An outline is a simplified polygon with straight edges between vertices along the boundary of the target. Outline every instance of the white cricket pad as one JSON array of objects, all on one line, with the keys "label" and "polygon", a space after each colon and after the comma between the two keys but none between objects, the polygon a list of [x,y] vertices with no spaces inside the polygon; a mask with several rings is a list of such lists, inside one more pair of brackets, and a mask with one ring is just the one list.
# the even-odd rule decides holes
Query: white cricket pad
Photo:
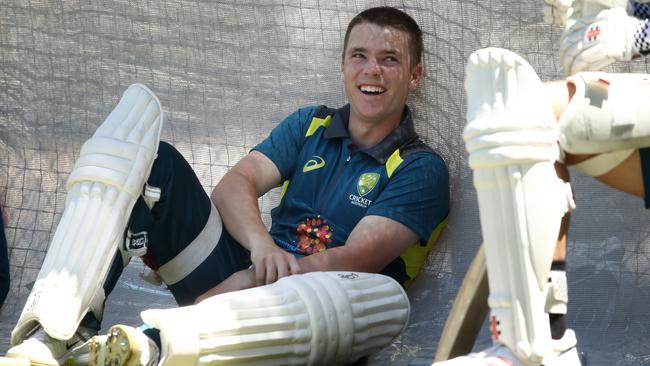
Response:
[{"label": "white cricket pad", "polygon": [[172,309],[143,311],[141,315],[145,323],[161,330],[162,347],[160,365],[180,366],[185,365],[231,364],[244,365],[338,365],[348,363],[374,352],[390,344],[405,328],[409,318],[410,306],[406,293],[396,281],[383,275],[351,272],[315,272],[286,277],[270,285],[214,296],[196,305]]},{"label": "white cricket pad", "polygon": [[650,146],[650,113],[650,103],[646,100],[650,92],[650,76],[646,74],[612,74],[601,72],[583,72],[566,79],[576,87],[575,93],[561,117],[560,122],[560,145],[565,151],[575,154],[593,154],[646,147]]},{"label": "white cricket pad", "polygon": [[477,51],[470,56],[466,69],[466,86],[468,105],[467,116],[468,122],[464,134],[470,165],[474,171],[474,184],[477,191],[490,291],[488,302],[491,309],[490,326],[494,340],[512,349],[521,359],[538,362],[553,352],[548,316],[545,307],[549,285],[548,281],[552,259],[562,218],[573,203],[570,187],[556,176],[554,164],[559,155],[557,143],[557,124],[549,102],[543,93],[543,85],[530,65],[518,55],[503,49],[489,48]]},{"label": "white cricket pad", "polygon": [[134,84],[127,89],[117,105],[89,140],[82,146],[79,157],[68,179],[66,187],[68,191],[64,211],[41,269],[18,322],[12,333],[12,345],[20,343],[28,332],[40,324],[50,337],[63,340],[72,337],[81,320],[94,304],[95,308],[104,303],[103,284],[119,245],[123,240],[124,231],[131,211],[149,175],[157,152],[163,119],[162,108],[156,96],[144,85]]}]

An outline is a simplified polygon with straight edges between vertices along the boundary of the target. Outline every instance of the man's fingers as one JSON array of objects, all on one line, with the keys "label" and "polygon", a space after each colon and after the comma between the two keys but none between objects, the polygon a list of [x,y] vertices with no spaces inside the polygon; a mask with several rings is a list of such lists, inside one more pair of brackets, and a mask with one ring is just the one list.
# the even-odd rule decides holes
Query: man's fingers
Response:
[{"label": "man's fingers", "polygon": [[280,279],[285,277],[289,275],[289,264],[282,262],[280,263],[278,263],[278,268],[277,266],[278,273],[277,271],[278,276],[277,279]]},{"label": "man's fingers", "polygon": [[254,266],[255,270],[255,274],[256,282],[259,286],[265,284],[266,276],[266,267],[265,263],[260,263],[260,265],[256,265]]},{"label": "man's fingers", "polygon": [[302,271],[298,262],[296,258],[292,256],[291,261],[290,259],[289,264],[290,274],[300,274],[303,272]]},{"label": "man's fingers", "polygon": [[277,279],[278,268],[276,263],[273,261],[270,262],[272,263],[268,263],[268,268],[267,266],[266,271],[265,284],[269,284],[274,283]]},{"label": "man's fingers", "polygon": [[257,285],[271,284],[284,277],[294,274],[300,273],[301,270],[296,258],[292,254],[284,252],[269,254],[262,258],[258,258],[256,262],[253,266],[255,270],[255,277]]}]

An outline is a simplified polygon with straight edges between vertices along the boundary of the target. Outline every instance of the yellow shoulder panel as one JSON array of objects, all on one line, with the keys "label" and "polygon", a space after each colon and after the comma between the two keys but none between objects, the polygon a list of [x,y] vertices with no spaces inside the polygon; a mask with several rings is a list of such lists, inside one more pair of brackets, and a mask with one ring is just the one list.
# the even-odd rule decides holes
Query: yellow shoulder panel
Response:
[{"label": "yellow shoulder panel", "polygon": [[280,199],[281,201],[286,192],[287,191],[290,180],[288,179],[284,181],[282,186],[280,195]]},{"label": "yellow shoulder panel", "polygon": [[332,119],[332,115],[329,115],[324,118],[313,117],[307,132],[306,133],[305,137],[308,137],[314,134],[317,129],[322,126],[326,128],[329,127],[330,122]]},{"label": "yellow shoulder panel", "polygon": [[390,178],[399,165],[403,162],[403,160],[400,155],[399,149],[396,149],[391,155],[388,159],[385,165],[386,167],[388,178]]},{"label": "yellow shoulder panel", "polygon": [[429,253],[437,241],[442,231],[446,226],[448,222],[448,216],[434,229],[427,242],[427,246],[421,246],[418,242],[411,246],[404,252],[400,256],[404,262],[405,266],[406,272],[410,279],[404,284],[407,288],[420,272]]}]

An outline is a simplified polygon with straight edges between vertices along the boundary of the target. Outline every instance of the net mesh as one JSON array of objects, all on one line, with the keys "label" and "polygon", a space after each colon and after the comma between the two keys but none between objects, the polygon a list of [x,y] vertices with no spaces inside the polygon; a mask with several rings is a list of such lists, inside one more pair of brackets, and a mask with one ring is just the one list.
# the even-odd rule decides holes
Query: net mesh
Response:
[{"label": "net mesh", "polygon": [[[476,199],[461,137],[465,111],[463,81],[465,60],[474,49],[490,46],[508,48],[524,56],[546,81],[562,77],[557,57],[559,28],[542,23],[541,0],[415,0],[409,1],[317,0],[197,1],[169,0],[89,0],[85,1],[3,0],[0,4],[0,198],[10,212],[7,230],[12,281],[10,293],[0,312],[0,354],[8,350],[10,332],[35,279],[64,206],[66,180],[82,144],[105,118],[129,83],[146,83],[159,97],[167,114],[162,138],[176,146],[193,167],[208,192],[223,174],[290,112],[303,105],[317,103],[337,107],[345,103],[340,74],[340,51],[347,22],[358,12],[370,6],[389,5],[405,10],[416,19],[424,31],[426,76],[418,92],[410,98],[419,134],[446,159],[451,173],[452,209],[449,225],[421,275],[409,291],[413,306],[411,321],[403,337],[371,360],[371,364],[404,364],[412,358],[432,358],[454,295],[481,240]],[[591,365],[637,365],[647,363],[650,341],[647,330],[650,307],[649,217],[640,200],[615,191],[573,172],[573,179],[579,209],[572,216],[569,251],[570,325],[577,331],[580,350],[586,352]],[[117,322],[139,324],[139,311],[146,307],[174,307],[172,298],[164,289],[149,286],[137,277],[142,265],[137,259],[130,265],[107,304],[104,329]],[[279,202],[277,190],[259,199],[267,225],[271,208]],[[647,72],[647,63],[643,60],[613,66],[612,71]],[[485,329],[475,349],[490,343]]]}]

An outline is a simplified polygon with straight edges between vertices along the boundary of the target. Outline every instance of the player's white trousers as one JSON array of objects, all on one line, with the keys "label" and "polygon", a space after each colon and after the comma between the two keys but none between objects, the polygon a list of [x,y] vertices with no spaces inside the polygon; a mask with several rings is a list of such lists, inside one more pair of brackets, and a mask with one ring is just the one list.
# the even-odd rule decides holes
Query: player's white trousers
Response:
[{"label": "player's white trousers", "polygon": [[490,328],[494,340],[504,344],[516,353],[520,359],[538,365],[544,357],[553,353],[548,314],[545,309],[550,288],[549,275],[562,217],[572,202],[570,186],[557,177],[553,163],[559,156],[557,123],[543,92],[543,85],[530,65],[518,55],[506,50],[492,48],[480,50],[470,56],[466,69],[466,86],[468,102],[467,118],[468,123],[463,134],[469,154],[469,163],[474,173],[474,184],[477,192],[482,232],[485,247],[489,286]]},{"label": "player's white trousers", "polygon": [[388,345],[404,330],[409,318],[410,305],[405,290],[394,280],[384,275],[352,272],[315,272],[286,277],[270,285],[214,296],[196,305],[164,310],[149,310],[142,312],[142,319],[149,325],[160,329],[162,345],[160,365],[333,365],[348,363],[374,352]]},{"label": "player's white trousers", "polygon": [[100,315],[104,300],[103,284],[119,245],[124,240],[124,231],[132,208],[142,191],[157,152],[163,118],[162,109],[156,96],[143,85],[134,84],[126,90],[118,104],[89,140],[84,144],[66,185],[68,191],[64,210],[41,269],[18,322],[12,333],[11,343],[16,346],[39,323],[51,337],[63,340],[69,339],[75,332],[82,318],[89,310],[95,309]]}]

